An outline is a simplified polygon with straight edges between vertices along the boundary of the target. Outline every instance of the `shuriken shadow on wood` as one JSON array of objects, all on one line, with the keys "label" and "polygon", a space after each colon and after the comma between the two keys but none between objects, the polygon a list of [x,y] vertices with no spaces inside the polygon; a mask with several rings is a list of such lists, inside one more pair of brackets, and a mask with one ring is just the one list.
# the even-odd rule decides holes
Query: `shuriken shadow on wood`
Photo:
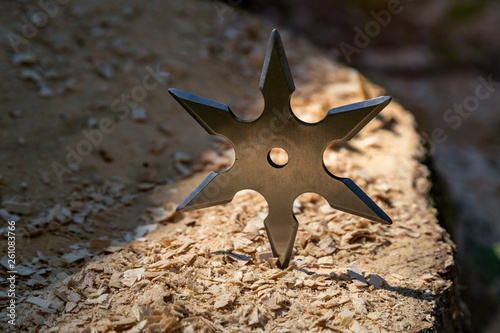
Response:
[{"label": "shuriken shadow on wood", "polygon": [[[391,220],[351,179],[333,176],[326,168],[323,161],[323,153],[332,142],[340,140],[346,141],[352,138],[390,102],[391,98],[386,96],[331,109],[322,121],[315,123],[306,123],[297,118],[293,113],[290,106],[290,98],[295,88],[281,39],[277,30],[273,30],[268,45],[259,86],[264,98],[265,106],[261,115],[253,121],[242,120],[235,116],[227,105],[182,91],[175,89],[168,90],[177,101],[209,134],[223,136],[231,142],[235,150],[235,162],[229,170],[219,173],[213,172],[189,194],[177,208],[178,211],[187,211],[230,202],[239,190],[252,189],[263,195],[269,205],[269,213],[265,220],[265,226],[274,256],[278,257],[280,268],[286,268],[289,264],[296,235],[298,223],[293,213],[293,202],[300,195],[306,192],[314,192],[323,196],[333,208],[382,223],[391,224]],[[267,157],[272,148],[282,148],[288,153],[288,163],[280,168],[269,162]]]}]

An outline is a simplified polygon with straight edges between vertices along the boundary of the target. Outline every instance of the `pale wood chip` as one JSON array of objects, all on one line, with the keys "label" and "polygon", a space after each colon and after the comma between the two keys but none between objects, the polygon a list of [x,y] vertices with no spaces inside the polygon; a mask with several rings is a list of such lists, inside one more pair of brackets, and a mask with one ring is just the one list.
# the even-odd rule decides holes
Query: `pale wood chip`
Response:
[{"label": "pale wood chip", "polygon": [[47,300],[42,299],[38,297],[28,297],[26,300],[26,302],[40,306],[42,308],[49,308],[51,304],[51,302]]},{"label": "pale wood chip", "polygon": [[410,236],[408,237],[416,238],[416,239],[420,237],[421,236],[420,233],[409,230],[405,230],[406,235]]},{"label": "pale wood chip", "polygon": [[356,286],[363,287],[368,286],[368,284],[362,274],[362,272],[357,263],[358,262],[354,262],[349,265],[346,267],[350,267],[347,270],[348,275],[352,278]]},{"label": "pale wood chip", "polygon": [[107,294],[103,294],[96,298],[90,299],[85,300],[84,304],[101,304],[108,300],[107,299],[111,295],[106,293]]},{"label": "pale wood chip", "polygon": [[366,304],[365,300],[359,297],[359,295],[353,295],[353,297],[351,297],[351,301],[358,315],[365,315],[369,312],[367,312]]},{"label": "pale wood chip", "polygon": [[71,302],[67,302],[65,306],[65,312],[70,312],[77,307],[77,303],[73,302],[69,301]]},{"label": "pale wood chip", "polygon": [[30,214],[31,210],[31,204],[27,202],[19,202],[12,200],[4,200],[2,203],[3,208],[4,208],[11,213],[17,214],[26,215]]},{"label": "pale wood chip", "polygon": [[324,307],[329,308],[335,307],[346,303],[350,301],[351,300],[347,297],[343,297],[338,299],[333,299],[333,298],[329,301],[325,303],[324,302]]},{"label": "pale wood chip", "polygon": [[195,242],[193,240],[189,239],[188,241],[179,248],[176,250],[175,254],[177,255],[184,254]]},{"label": "pale wood chip", "polygon": [[17,274],[18,274],[22,276],[29,276],[36,272],[36,271],[28,267],[21,264],[17,265],[16,264],[16,268]]},{"label": "pale wood chip", "polygon": [[[268,276],[267,279],[272,280],[274,280],[285,275],[289,269],[285,270],[280,270],[276,269],[272,271],[271,272]],[[292,268],[290,265],[289,268]]]},{"label": "pale wood chip", "polygon": [[82,249],[69,253],[68,253],[62,256],[63,262],[68,265],[80,260],[84,259],[87,255],[89,255],[88,251],[86,249]]},{"label": "pale wood chip", "polygon": [[275,290],[270,297],[265,296],[262,300],[262,304],[268,308],[274,311],[284,308],[287,304],[288,303],[288,299],[280,293],[276,291]]},{"label": "pale wood chip", "polygon": [[260,230],[264,230],[265,226],[264,225],[264,219],[259,215],[257,215],[247,221],[245,227],[242,232],[253,235],[258,235]]},{"label": "pale wood chip", "polygon": [[136,301],[136,304],[141,305],[146,304],[150,304],[158,300],[163,300],[166,296],[170,295],[170,291],[169,293],[165,288],[165,287],[158,285],[154,285],[152,288],[145,291],[140,295],[139,296]]},{"label": "pale wood chip", "polygon": [[319,327],[323,326],[329,322],[334,316],[333,314],[328,314],[330,315],[326,315],[316,320],[310,325],[309,329],[316,328],[314,327]]},{"label": "pale wood chip", "polygon": [[273,282],[271,280],[267,280],[261,279],[262,280],[258,280],[253,283],[250,287],[250,289],[256,289],[263,285],[264,284],[268,284]]},{"label": "pale wood chip", "polygon": [[235,235],[235,236],[232,240],[234,249],[237,250],[243,250],[247,248],[249,246],[253,244],[254,243],[250,240],[242,236]]},{"label": "pale wood chip", "polygon": [[334,262],[333,257],[329,256],[325,256],[318,259],[318,264],[321,266],[326,267],[330,267],[334,265]]},{"label": "pale wood chip", "polygon": [[342,312],[339,313],[339,316],[345,318],[352,318],[354,315],[355,314],[351,311],[347,309],[343,309]]},{"label": "pale wood chip", "polygon": [[141,280],[144,275],[145,271],[145,269],[143,268],[139,268],[135,269],[131,269],[127,270],[123,273],[123,277],[125,278],[130,277],[135,277],[137,280]]},{"label": "pale wood chip", "polygon": [[179,263],[174,260],[168,260],[164,259],[152,264],[148,265],[148,268],[151,268],[164,269],[172,267],[178,264]]},{"label": "pale wood chip", "polygon": [[318,282],[312,279],[307,279],[305,280],[304,281],[304,286],[311,288],[315,286],[316,286],[317,283]]},{"label": "pale wood chip", "polygon": [[385,285],[387,285],[387,281],[378,275],[376,274],[371,274],[371,275],[368,282],[370,282],[368,283],[376,288],[380,288]]},{"label": "pale wood chip", "polygon": [[303,268],[311,266],[317,259],[314,257],[309,255],[309,256],[306,257],[302,256],[296,256],[295,259],[295,263],[298,268]]},{"label": "pale wood chip", "polygon": [[120,331],[127,329],[131,327],[137,322],[135,318],[126,318],[116,321],[112,322],[107,324],[108,328],[112,328],[117,330]]},{"label": "pale wood chip", "polygon": [[356,287],[367,287],[368,285],[369,284],[365,282],[367,281],[363,281],[358,279],[354,279],[353,282]]},{"label": "pale wood chip", "polygon": [[422,278],[423,280],[428,282],[432,281],[436,279],[434,275],[430,274],[426,274],[422,276]]},{"label": "pale wood chip", "polygon": [[144,329],[148,323],[148,321],[147,320],[143,320],[136,325],[130,329],[126,331],[123,332],[126,333],[140,333],[144,331]]},{"label": "pale wood chip", "polygon": [[225,307],[233,302],[234,298],[235,297],[230,294],[223,294],[221,295],[215,299],[214,308],[215,309],[219,309]]},{"label": "pale wood chip", "polygon": [[178,261],[183,264],[186,265],[190,265],[195,260],[197,256],[194,254],[185,254],[187,255],[182,255],[178,257]]},{"label": "pale wood chip", "polygon": [[357,229],[353,231],[348,233],[342,237],[341,244],[342,246],[346,246],[350,244],[352,244],[356,242],[363,242],[368,241],[372,242],[375,241],[375,233],[370,229]]},{"label": "pale wood chip", "polygon": [[259,323],[259,312],[257,307],[255,306],[253,309],[253,310],[248,318],[248,325],[253,325]]},{"label": "pale wood chip", "polygon": [[393,272],[392,277],[395,277],[397,279],[402,280],[406,279],[404,277],[396,273],[394,273]]},{"label": "pale wood chip", "polygon": [[121,275],[123,275],[119,272],[114,272],[111,276],[108,285],[109,287],[120,288],[121,288]]},{"label": "pale wood chip", "polygon": [[265,262],[271,258],[273,258],[273,256],[272,252],[262,252],[264,253],[259,253],[258,255],[260,262]]},{"label": "pale wood chip", "polygon": [[391,296],[393,295],[382,293],[378,296],[381,298],[388,301],[393,301],[396,299],[392,297]]},{"label": "pale wood chip", "polygon": [[217,332],[218,331],[225,333],[229,332],[225,329],[224,329],[222,325],[213,323],[213,322],[208,319],[201,317],[202,320],[210,326],[213,330]]},{"label": "pale wood chip", "polygon": [[145,270],[144,268],[138,268],[136,269],[132,269],[128,270],[123,273],[123,278],[121,281],[122,284],[126,286],[130,287],[137,281],[141,280],[144,274]]},{"label": "pale wood chip", "polygon": [[89,298],[95,298],[101,296],[106,290],[106,288],[101,288],[95,292],[88,295]]},{"label": "pale wood chip", "polygon": [[368,330],[363,326],[356,320],[353,320],[351,326],[350,325],[350,330],[354,333],[370,333],[370,331]]},{"label": "pale wood chip", "polygon": [[367,314],[367,317],[372,320],[375,321],[379,319],[381,314],[379,313],[381,312],[371,312]]},{"label": "pale wood chip", "polygon": [[339,249],[347,251],[350,251],[362,248],[363,246],[363,244],[359,243],[355,243],[351,244],[339,247]]}]

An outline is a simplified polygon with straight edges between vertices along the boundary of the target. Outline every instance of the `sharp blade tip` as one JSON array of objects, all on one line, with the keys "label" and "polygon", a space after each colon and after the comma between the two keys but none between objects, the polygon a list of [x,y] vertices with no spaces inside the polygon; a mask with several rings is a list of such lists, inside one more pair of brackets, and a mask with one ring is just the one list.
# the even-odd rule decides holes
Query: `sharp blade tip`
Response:
[{"label": "sharp blade tip", "polygon": [[384,103],[385,103],[389,104],[392,100],[392,96],[382,96],[383,102]]},{"label": "sharp blade tip", "polygon": [[180,97],[183,92],[184,91],[174,88],[169,88],[168,91],[174,98],[182,98]]},{"label": "sharp blade tip", "polygon": [[284,262],[283,264],[279,258],[278,257],[278,261],[277,265],[279,269],[284,270],[288,268],[289,266],[289,262],[291,260],[288,260],[288,262]]},{"label": "sharp blade tip", "polygon": [[392,219],[388,217],[386,218],[388,219],[383,219],[384,222],[383,223],[388,225],[392,225],[393,223]]},{"label": "sharp blade tip", "polygon": [[281,37],[279,31],[275,28],[274,28],[271,33],[271,38],[274,42],[275,41],[279,39],[281,39]]},{"label": "sharp blade tip", "polygon": [[[295,87],[293,79],[283,44],[279,33],[277,29],[273,29],[270,36],[269,42],[267,48],[266,55],[259,83],[259,88],[263,93],[264,89],[265,83],[267,79],[268,71],[277,71],[279,67],[284,76],[284,81],[282,84],[286,85],[287,89],[290,94],[295,91]],[[273,66],[270,63],[274,53],[277,57],[277,63],[275,62]]]},{"label": "sharp blade tip", "polygon": [[197,209],[191,206],[191,200],[188,195],[176,208],[176,212],[178,212],[182,213],[193,210]]},{"label": "sharp blade tip", "polygon": [[389,104],[391,102],[392,98],[391,96],[379,96],[381,97],[377,97],[366,101],[373,101],[371,102],[376,104],[375,105]]},{"label": "sharp blade tip", "polygon": [[386,216],[381,216],[377,214],[378,216],[378,218],[373,220],[375,221],[384,224],[389,225],[393,224],[393,222],[391,218],[385,214],[384,215]]}]

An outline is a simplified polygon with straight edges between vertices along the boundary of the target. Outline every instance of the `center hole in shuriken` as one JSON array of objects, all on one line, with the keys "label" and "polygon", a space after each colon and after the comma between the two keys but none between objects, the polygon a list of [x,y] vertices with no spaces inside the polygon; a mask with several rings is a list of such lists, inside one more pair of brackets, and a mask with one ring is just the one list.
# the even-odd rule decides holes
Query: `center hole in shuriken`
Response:
[{"label": "center hole in shuriken", "polygon": [[284,167],[288,162],[288,155],[286,151],[284,149],[280,148],[273,148],[269,151],[268,156],[268,161],[273,167],[278,168]]}]

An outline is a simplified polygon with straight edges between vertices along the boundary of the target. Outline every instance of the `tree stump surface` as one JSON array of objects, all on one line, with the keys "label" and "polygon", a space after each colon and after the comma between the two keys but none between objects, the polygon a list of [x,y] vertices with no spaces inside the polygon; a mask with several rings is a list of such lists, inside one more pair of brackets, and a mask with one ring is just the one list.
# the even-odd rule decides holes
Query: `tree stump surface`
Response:
[{"label": "tree stump surface", "polygon": [[[228,169],[235,155],[226,142],[203,154],[195,175],[171,185],[161,186],[91,216],[89,225],[97,227],[110,223],[114,225],[136,223],[146,226],[140,237],[126,244],[114,246],[94,240],[79,258],[64,257],[68,265],[83,259],[86,263],[73,273],[21,299],[18,308],[18,321],[23,331],[58,332],[200,332],[270,331],[275,332],[452,332],[460,330],[460,313],[454,287],[454,249],[448,235],[438,222],[437,212],[429,198],[429,170],[422,162],[426,154],[411,114],[394,101],[350,141],[330,146],[325,152],[324,159],[329,170],[337,176],[350,178],[392,218],[394,225],[386,226],[332,209],[318,194],[308,193],[300,196],[293,207],[299,226],[290,268],[284,270],[277,269],[262,222],[268,210],[264,197],[253,191],[240,191],[231,203],[178,215],[172,210],[208,171]],[[168,7],[177,14],[169,13],[169,38],[198,46],[196,70],[182,72],[181,79],[171,86],[228,104],[238,114],[249,119],[257,117],[263,105],[258,90],[258,80],[269,33],[273,27],[247,13],[217,3],[200,1],[175,1],[169,6],[158,1],[148,20],[161,20]],[[338,64],[303,40],[280,30],[296,86],[291,103],[293,112],[304,121],[312,122],[320,120],[330,108],[356,102],[386,94],[383,89],[372,84],[354,70]],[[166,61],[181,63],[188,55],[181,42]],[[220,100],[231,95],[232,83],[250,92],[238,92],[238,100]],[[225,41],[209,38],[211,30],[225,33]],[[228,89],[213,96],[212,85]],[[203,132],[193,121],[188,130]],[[179,107],[172,102],[164,112]],[[213,65],[204,73],[203,66],[208,63]]]}]

